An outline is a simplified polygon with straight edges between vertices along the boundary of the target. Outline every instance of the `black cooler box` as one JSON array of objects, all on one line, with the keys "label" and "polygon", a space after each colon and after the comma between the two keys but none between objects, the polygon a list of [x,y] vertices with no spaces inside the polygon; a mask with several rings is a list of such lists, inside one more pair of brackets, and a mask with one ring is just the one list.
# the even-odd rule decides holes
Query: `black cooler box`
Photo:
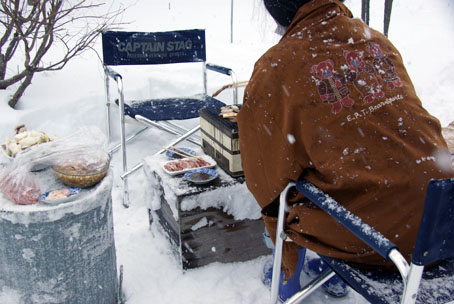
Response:
[{"label": "black cooler box", "polygon": [[200,111],[200,120],[202,147],[203,151],[208,155],[214,158],[219,166],[230,175],[234,177],[244,176],[241,165],[241,161],[239,145],[238,127],[236,122],[232,122],[227,118],[220,116],[221,108],[208,107]]}]

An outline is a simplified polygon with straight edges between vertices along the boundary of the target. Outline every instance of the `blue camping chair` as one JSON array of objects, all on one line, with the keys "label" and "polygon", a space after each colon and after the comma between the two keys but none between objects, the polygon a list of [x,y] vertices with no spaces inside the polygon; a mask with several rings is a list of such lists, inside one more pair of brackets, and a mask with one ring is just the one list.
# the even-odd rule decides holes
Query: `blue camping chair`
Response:
[{"label": "blue camping chair", "polygon": [[[287,205],[287,195],[290,188],[294,187],[345,227],[387,260],[393,261],[399,272],[393,272],[377,270],[364,270],[355,268],[341,260],[321,256],[322,260],[327,263],[329,267],[300,291],[288,299],[285,303],[298,303],[316,289],[336,274],[342,278],[346,283],[371,303],[419,303],[423,304],[436,303],[447,303],[454,300],[454,179],[430,180],[427,191],[424,210],[410,266],[398,250],[397,246],[334,200],[306,180],[299,180],[296,184],[291,182],[281,194],[276,237],[276,245],[273,269],[271,303],[276,303],[279,290],[279,278],[281,270],[282,248],[283,242],[286,238],[284,231],[284,221]],[[425,266],[441,260],[444,261],[424,271]]]},{"label": "blue camping chair", "polygon": [[[165,152],[167,148],[185,140],[197,145],[201,145],[200,141],[193,137],[200,128],[199,125],[189,130],[176,124],[171,121],[191,119],[199,116],[199,110],[205,107],[216,107],[225,106],[222,102],[207,95],[207,70],[214,71],[231,77],[234,84],[237,80],[235,74],[232,69],[212,64],[206,63],[205,30],[196,29],[164,32],[121,32],[107,31],[102,33],[103,62],[104,66],[107,113],[107,133],[110,143],[111,133],[111,115],[110,111],[111,101],[109,86],[109,80],[112,79],[116,82],[119,99],[114,102],[119,106],[120,130],[120,143],[109,152],[113,153],[121,147],[123,163],[123,173],[121,177],[123,181],[123,203],[124,207],[129,207],[129,200],[127,176],[141,168],[142,163],[135,165],[132,169],[128,170],[126,154],[126,143],[135,138],[150,127],[155,127],[176,136],[176,139],[154,154],[159,154]],[[172,63],[196,63],[201,64],[204,92],[193,97],[153,99],[125,102],[122,76],[109,66],[130,65],[149,65],[170,64]],[[142,128],[126,139],[125,130],[125,117],[132,118],[134,122],[141,124]],[[238,95],[236,86],[234,87],[233,96],[233,104],[237,104]]]}]

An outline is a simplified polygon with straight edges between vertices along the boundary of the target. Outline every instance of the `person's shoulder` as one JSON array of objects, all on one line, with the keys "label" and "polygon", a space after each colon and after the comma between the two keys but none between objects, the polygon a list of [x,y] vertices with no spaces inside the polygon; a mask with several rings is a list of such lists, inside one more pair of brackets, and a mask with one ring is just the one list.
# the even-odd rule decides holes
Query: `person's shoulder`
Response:
[{"label": "person's shoulder", "polygon": [[299,42],[295,43],[295,41],[291,39],[283,39],[278,43],[271,47],[257,60],[256,65],[267,66],[271,67],[277,70],[281,67],[287,66],[288,63],[294,62],[296,58],[301,58],[303,50],[308,49],[309,45],[304,42]]}]

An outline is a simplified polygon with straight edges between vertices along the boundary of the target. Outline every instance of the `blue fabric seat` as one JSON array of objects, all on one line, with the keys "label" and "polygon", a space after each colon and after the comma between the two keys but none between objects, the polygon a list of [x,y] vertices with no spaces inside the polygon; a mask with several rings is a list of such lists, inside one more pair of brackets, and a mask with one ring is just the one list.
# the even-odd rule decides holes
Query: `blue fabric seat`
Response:
[{"label": "blue fabric seat", "polygon": [[[152,121],[175,120],[185,120],[199,117],[199,111],[204,108],[213,107],[219,108],[226,105],[224,103],[207,95],[200,95],[199,98],[190,97],[184,98],[176,98],[156,99],[140,101],[132,101],[128,104],[124,103],[124,114],[133,118],[137,115],[143,116]],[[118,105],[118,100],[115,101]]]}]

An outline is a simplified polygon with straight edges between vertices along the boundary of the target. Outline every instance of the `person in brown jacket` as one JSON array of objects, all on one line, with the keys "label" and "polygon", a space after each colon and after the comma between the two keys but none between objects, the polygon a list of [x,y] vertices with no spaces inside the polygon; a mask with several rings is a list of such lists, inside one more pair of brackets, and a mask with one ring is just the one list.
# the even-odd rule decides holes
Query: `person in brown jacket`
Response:
[{"label": "person in brown jacket", "polygon": [[[428,180],[454,176],[448,150],[442,135],[439,121],[424,109],[405,68],[400,53],[386,37],[352,16],[350,10],[339,0],[264,0],[267,9],[278,23],[286,28],[282,38],[257,61],[244,95],[243,105],[238,116],[241,159],[247,185],[261,207],[266,227],[274,242],[277,220],[278,196],[289,182],[304,178],[315,185],[395,243],[409,261],[422,214]],[[322,255],[342,259],[361,267],[375,267],[393,269],[389,263],[301,195],[296,193],[291,199],[285,231],[293,242],[284,242],[283,267],[287,278],[292,277],[296,267],[299,247],[307,248]]]}]

